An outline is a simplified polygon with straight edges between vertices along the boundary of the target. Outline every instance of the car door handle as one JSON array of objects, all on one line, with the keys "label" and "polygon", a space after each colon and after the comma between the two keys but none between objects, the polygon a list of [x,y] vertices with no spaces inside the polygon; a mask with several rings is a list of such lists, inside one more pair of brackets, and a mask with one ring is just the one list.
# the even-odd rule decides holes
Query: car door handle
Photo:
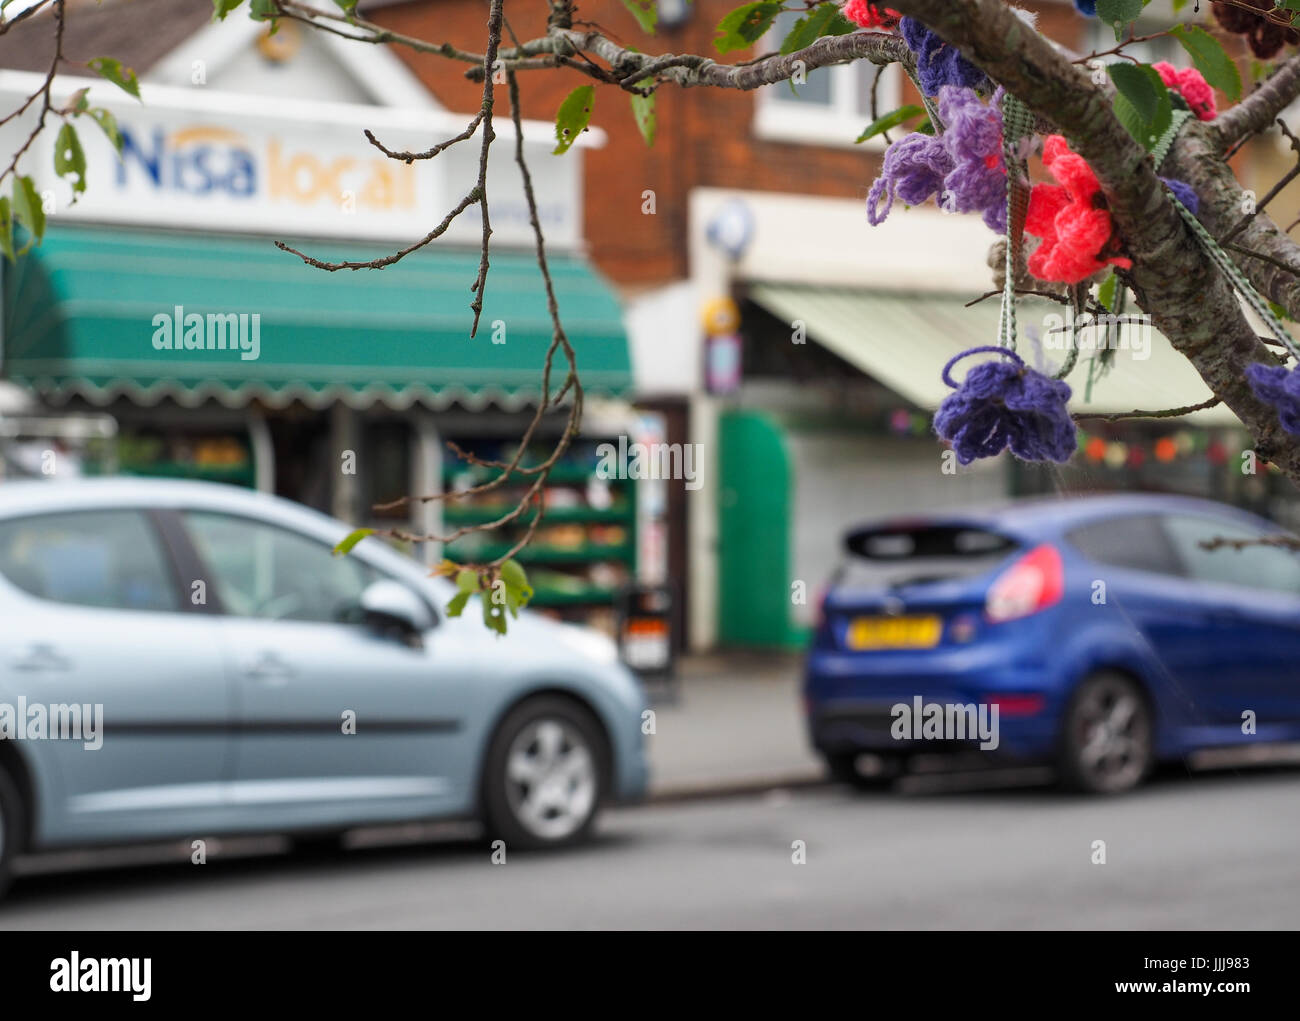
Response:
[{"label": "car door handle", "polygon": [[15,670],[27,672],[66,672],[72,668],[72,662],[58,652],[54,645],[47,643],[34,643],[12,663]]},{"label": "car door handle", "polygon": [[256,659],[244,666],[242,672],[245,677],[270,683],[284,683],[294,676],[295,672],[292,667],[275,653],[270,651],[262,651]]}]

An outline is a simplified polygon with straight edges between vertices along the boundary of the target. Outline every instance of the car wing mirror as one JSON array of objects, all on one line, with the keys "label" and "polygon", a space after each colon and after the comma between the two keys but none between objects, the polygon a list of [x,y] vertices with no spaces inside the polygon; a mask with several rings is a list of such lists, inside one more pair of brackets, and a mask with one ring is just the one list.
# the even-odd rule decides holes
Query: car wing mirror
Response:
[{"label": "car wing mirror", "polygon": [[426,604],[406,586],[389,579],[382,579],[369,584],[361,595],[360,604],[365,622],[383,633],[398,632],[407,640],[417,637],[434,625],[432,615]]}]

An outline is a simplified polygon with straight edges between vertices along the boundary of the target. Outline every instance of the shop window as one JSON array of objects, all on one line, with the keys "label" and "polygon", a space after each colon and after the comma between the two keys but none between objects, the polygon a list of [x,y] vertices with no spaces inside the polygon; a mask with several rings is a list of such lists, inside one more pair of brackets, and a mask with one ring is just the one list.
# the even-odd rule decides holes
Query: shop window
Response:
[{"label": "shop window", "polygon": [[[754,130],[757,136],[769,140],[850,148],[883,149],[886,143],[881,135],[855,146],[855,140],[872,120],[871,92],[879,68],[865,59],[846,64],[817,69],[808,73],[805,84],[793,87],[786,81],[758,89],[755,110]],[[876,90],[876,110],[880,117],[901,105],[901,72],[896,64],[879,69],[881,77]],[[760,43],[758,50],[776,52],[802,12],[789,10],[778,16],[772,30]]]},{"label": "shop window", "polygon": [[0,523],[0,573],[13,584],[32,595],[54,601],[98,608],[152,611],[176,611],[179,601],[158,539],[142,513],[135,511],[96,511],[46,515]]}]

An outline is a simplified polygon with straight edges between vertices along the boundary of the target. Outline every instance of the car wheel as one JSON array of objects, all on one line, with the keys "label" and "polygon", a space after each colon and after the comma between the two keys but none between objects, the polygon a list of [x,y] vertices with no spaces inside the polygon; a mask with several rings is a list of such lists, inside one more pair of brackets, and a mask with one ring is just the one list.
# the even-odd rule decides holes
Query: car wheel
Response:
[{"label": "car wheel", "polygon": [[484,776],[483,809],[490,836],[505,840],[507,847],[536,848],[565,846],[581,839],[589,832],[608,786],[608,764],[599,724],[584,710],[563,698],[537,697],[514,708],[498,727],[489,748]]},{"label": "car wheel", "polygon": [[859,752],[848,752],[846,753],[825,753],[824,757],[831,779],[836,782],[847,784],[859,790],[882,790],[890,788],[903,771],[903,760],[897,755],[881,756],[881,771],[873,774],[864,773],[858,767]]},{"label": "car wheel", "polygon": [[0,897],[4,896],[12,877],[12,865],[25,839],[25,814],[22,800],[17,788],[7,773],[0,769]]},{"label": "car wheel", "polygon": [[1151,712],[1143,692],[1135,682],[1120,674],[1105,672],[1088,677],[1073,694],[1066,713],[1060,751],[1061,778],[1066,787],[1092,793],[1117,793],[1131,789],[1142,782],[1152,767],[1154,738]]}]

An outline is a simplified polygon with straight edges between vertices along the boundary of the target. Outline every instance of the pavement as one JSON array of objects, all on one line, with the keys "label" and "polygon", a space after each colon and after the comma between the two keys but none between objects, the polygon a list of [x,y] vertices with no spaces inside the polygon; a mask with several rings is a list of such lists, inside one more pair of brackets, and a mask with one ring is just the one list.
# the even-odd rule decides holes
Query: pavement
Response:
[{"label": "pavement", "polygon": [[750,655],[736,656],[692,656],[681,659],[671,700],[654,690],[655,732],[648,740],[652,767],[651,798],[667,799],[817,783],[825,778],[824,767],[808,746],[800,698],[801,659],[795,655]]}]

